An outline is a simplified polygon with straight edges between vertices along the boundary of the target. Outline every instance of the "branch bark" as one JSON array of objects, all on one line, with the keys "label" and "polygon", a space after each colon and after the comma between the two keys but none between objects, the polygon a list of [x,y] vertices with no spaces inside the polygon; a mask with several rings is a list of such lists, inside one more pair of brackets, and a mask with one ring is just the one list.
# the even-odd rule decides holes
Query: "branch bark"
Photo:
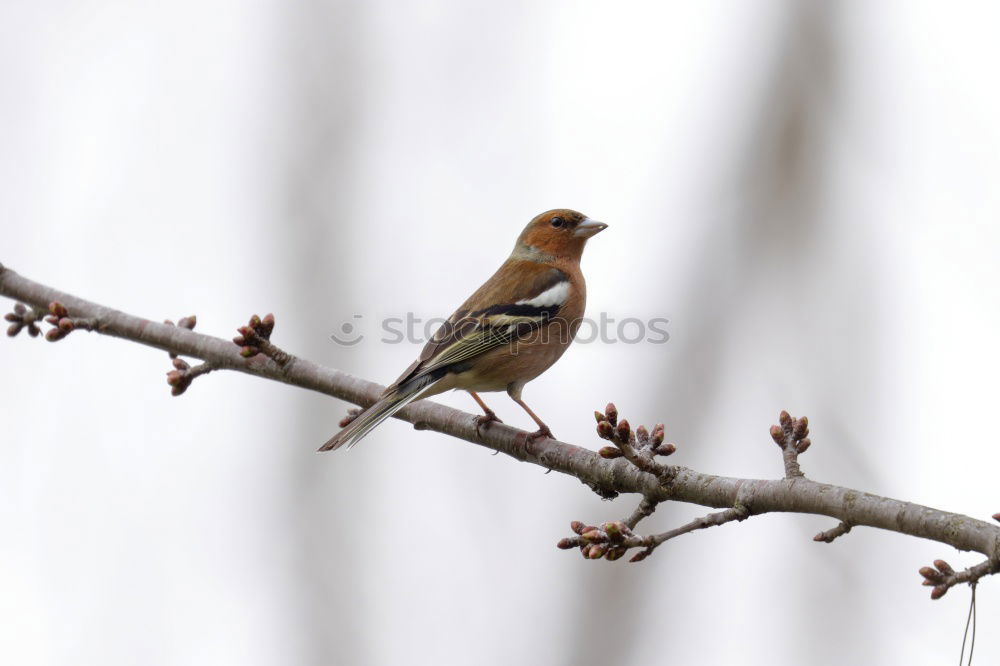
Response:
[{"label": "branch bark", "polygon": [[[804,424],[794,433],[794,423],[784,432],[771,432],[782,448],[786,475],[783,479],[754,479],[717,476],[674,465],[655,463],[632,450],[626,437],[627,458],[606,459],[593,450],[551,439],[536,440],[528,447],[527,432],[497,422],[478,430],[475,415],[428,401],[417,401],[395,415],[419,429],[432,430],[497,451],[516,459],[573,476],[607,499],[622,493],[637,493],[643,498],[641,507],[627,520],[630,528],[650,514],[657,503],[670,500],[735,511],[723,514],[731,520],[772,512],[806,513],[827,516],[851,527],[866,526],[937,541],[962,550],[980,552],[988,560],[958,576],[956,582],[973,582],[982,576],[1000,571],[1000,526],[970,517],[844,487],[817,482],[802,476],[795,458],[804,451],[802,435],[808,433]],[[64,306],[70,318],[86,321],[88,330],[205,361],[209,368],[233,370],[312,390],[362,406],[371,405],[383,389],[381,385],[284,353],[281,365],[262,353],[246,358],[232,341],[197,333],[186,328],[156,322],[106,307],[33,281],[0,264],[0,294],[45,311],[53,301]]]}]

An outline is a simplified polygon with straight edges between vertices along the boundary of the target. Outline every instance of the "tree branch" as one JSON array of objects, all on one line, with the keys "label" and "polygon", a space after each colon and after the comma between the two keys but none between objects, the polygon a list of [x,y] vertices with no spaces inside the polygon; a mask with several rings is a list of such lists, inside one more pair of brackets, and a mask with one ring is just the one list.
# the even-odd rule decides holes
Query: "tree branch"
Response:
[{"label": "tree branch", "polygon": [[[772,436],[782,448],[786,478],[774,480],[722,477],[656,461],[655,456],[668,456],[676,447],[663,443],[662,424],[650,434],[641,427],[632,432],[626,421],[617,422],[617,413],[598,413],[598,434],[614,443],[598,452],[552,439],[537,440],[527,447],[528,432],[499,423],[478,430],[475,415],[428,401],[418,401],[395,415],[419,428],[443,433],[579,479],[602,497],[610,499],[621,493],[638,493],[644,500],[623,525],[629,530],[653,512],[657,503],[672,500],[725,509],[666,533],[636,539],[652,539],[644,547],[699,528],[770,512],[806,513],[828,516],[852,527],[867,526],[938,541],[961,550],[974,550],[988,557],[986,561],[958,574],[942,574],[935,591],[947,583],[974,582],[984,575],[1000,572],[1000,526],[957,514],[847,488],[817,482],[803,477],[796,458],[809,446],[807,421],[782,414],[781,425],[772,428]],[[52,313],[47,320],[61,333],[51,336],[54,341],[74,330],[83,329],[144,344],[177,355],[200,359],[206,363],[195,368],[174,367],[182,378],[219,369],[233,370],[309,389],[362,406],[372,405],[384,387],[285,353],[268,342],[274,319],[252,320],[235,342],[198,333],[186,327],[154,322],[103,306],[32,281],[0,265],[0,294],[32,306],[31,311],[17,305],[8,320],[14,322],[7,333],[14,335],[23,327],[33,327],[44,309]]]}]

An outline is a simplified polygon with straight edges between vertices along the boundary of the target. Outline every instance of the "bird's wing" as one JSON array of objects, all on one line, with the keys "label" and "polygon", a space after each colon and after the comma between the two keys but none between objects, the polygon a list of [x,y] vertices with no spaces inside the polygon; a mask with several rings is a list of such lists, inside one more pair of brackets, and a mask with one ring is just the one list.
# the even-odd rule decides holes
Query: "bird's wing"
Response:
[{"label": "bird's wing", "polygon": [[394,390],[405,384],[432,374],[444,375],[449,371],[465,367],[476,358],[494,349],[514,343],[557,316],[568,298],[570,285],[569,276],[557,268],[536,269],[536,265],[522,266],[525,262],[509,263],[504,266],[439,328],[417,359],[388,390]]}]

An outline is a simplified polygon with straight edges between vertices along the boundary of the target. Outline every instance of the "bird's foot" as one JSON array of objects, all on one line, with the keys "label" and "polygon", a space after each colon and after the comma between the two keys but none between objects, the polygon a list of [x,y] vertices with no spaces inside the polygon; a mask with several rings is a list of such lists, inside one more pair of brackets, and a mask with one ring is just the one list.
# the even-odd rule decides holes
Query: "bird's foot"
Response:
[{"label": "bird's foot", "polygon": [[485,414],[477,416],[474,419],[477,435],[482,436],[482,429],[487,427],[494,422],[503,423],[503,421],[491,410],[487,409]]},{"label": "bird's foot", "polygon": [[528,435],[528,440],[531,442],[544,438],[549,438],[554,439],[554,436],[550,429],[545,425],[538,430]]},{"label": "bird's foot", "polygon": [[538,430],[527,435],[525,442],[525,448],[530,454],[532,445],[537,441],[548,438],[551,439],[555,439],[550,429],[546,426],[542,426]]}]

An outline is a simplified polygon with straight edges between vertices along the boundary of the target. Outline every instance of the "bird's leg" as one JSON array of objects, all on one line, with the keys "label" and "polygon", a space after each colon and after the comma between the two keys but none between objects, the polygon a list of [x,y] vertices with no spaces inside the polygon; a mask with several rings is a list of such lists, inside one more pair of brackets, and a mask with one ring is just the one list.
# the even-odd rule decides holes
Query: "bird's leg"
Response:
[{"label": "bird's leg", "polygon": [[481,427],[488,427],[490,423],[497,422],[502,423],[502,421],[485,403],[479,396],[478,394],[472,391],[467,391],[484,411],[484,415],[475,417],[475,421],[477,434],[481,436]]},{"label": "bird's leg", "polygon": [[508,392],[511,398],[524,409],[540,428],[536,431],[528,435],[528,445],[539,439],[547,437],[554,439],[554,436],[549,428],[530,408],[521,398]]}]

